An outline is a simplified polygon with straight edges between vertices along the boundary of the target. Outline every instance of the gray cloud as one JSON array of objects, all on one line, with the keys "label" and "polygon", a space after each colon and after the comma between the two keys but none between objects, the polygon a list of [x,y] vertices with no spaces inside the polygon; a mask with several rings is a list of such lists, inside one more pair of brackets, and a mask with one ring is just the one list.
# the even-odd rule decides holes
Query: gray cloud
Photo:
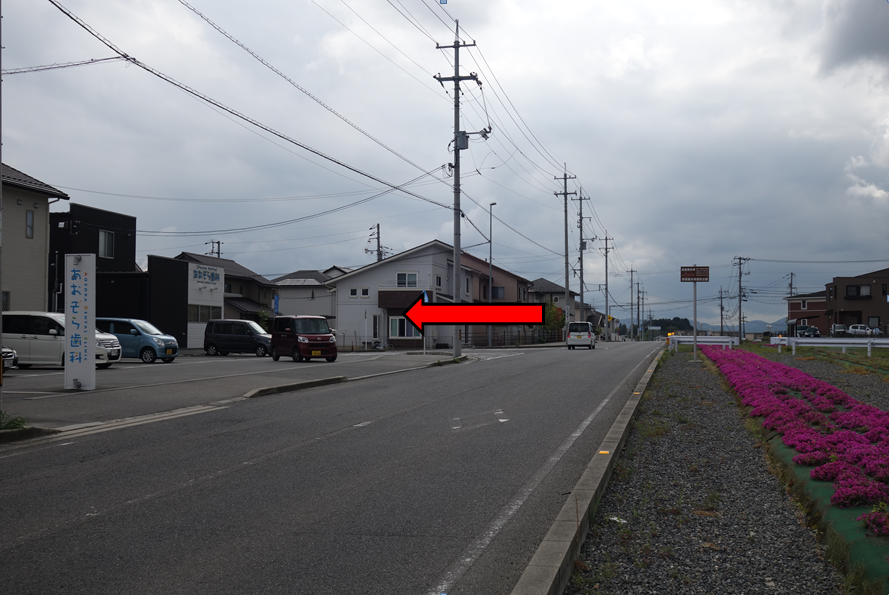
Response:
[{"label": "gray cloud", "polygon": [[824,46],[821,67],[824,72],[829,72],[839,67],[851,65],[864,61],[872,61],[880,64],[884,67],[889,67],[889,3],[872,0],[842,0],[829,5],[826,12],[825,29],[826,38]]}]

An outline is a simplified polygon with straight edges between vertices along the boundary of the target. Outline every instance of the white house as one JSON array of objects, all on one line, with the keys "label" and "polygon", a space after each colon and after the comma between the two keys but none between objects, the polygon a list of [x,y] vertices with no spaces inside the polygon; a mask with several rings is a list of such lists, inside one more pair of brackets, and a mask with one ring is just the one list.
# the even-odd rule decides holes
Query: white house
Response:
[{"label": "white house", "polygon": [[[413,348],[423,346],[423,339],[418,330],[404,317],[404,312],[425,291],[430,303],[453,303],[454,282],[453,267],[453,247],[438,240],[433,241],[336,277],[325,282],[333,295],[336,323],[341,349],[353,346],[359,348],[376,340],[387,341],[398,347]],[[481,271],[461,265],[461,272],[455,282],[462,302],[473,302],[474,279],[481,275]],[[454,326],[431,326],[425,335],[426,346],[431,348],[440,343],[454,344]],[[458,340],[462,340],[463,329],[459,329]]]},{"label": "white house", "polygon": [[313,270],[300,270],[277,278],[272,281],[277,284],[279,300],[277,313],[283,315],[319,315],[327,317],[330,321],[332,327],[336,327],[333,293],[324,283],[352,270],[344,267],[334,266],[323,271]]}]

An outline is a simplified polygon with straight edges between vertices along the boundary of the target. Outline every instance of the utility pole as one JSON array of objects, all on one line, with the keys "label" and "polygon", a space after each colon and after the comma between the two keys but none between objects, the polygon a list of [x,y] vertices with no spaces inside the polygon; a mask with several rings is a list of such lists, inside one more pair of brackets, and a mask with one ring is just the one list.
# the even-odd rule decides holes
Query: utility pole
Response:
[{"label": "utility pole", "polygon": [[589,197],[585,198],[584,199],[581,188],[581,194],[575,199],[570,199],[579,201],[579,217],[578,224],[580,243],[580,287],[579,291],[580,295],[580,316],[575,318],[578,321],[586,321],[584,314],[584,302],[583,261],[583,253],[587,244],[583,238],[583,201],[590,200]]},{"label": "utility pole", "polygon": [[[434,76],[442,85],[446,81],[454,81],[454,162],[453,166],[454,178],[453,190],[454,196],[454,218],[453,275],[453,303],[457,304],[461,302],[462,281],[460,231],[462,213],[460,203],[460,151],[468,148],[468,134],[460,130],[460,82],[464,80],[472,80],[481,85],[475,72],[465,76],[459,75],[459,48],[464,47],[474,47],[476,43],[461,43],[459,37],[459,20],[455,20],[455,39],[452,46],[443,46],[436,43],[436,49],[454,48],[454,77],[448,77]],[[454,342],[453,355],[456,358],[461,356],[461,346],[460,327],[455,324],[453,338]]]},{"label": "utility pole", "polygon": [[383,259],[383,246],[381,245],[381,241],[380,224],[378,223],[368,229],[370,229],[373,232],[369,238],[368,242],[372,239],[376,238],[376,250],[367,249],[366,246],[364,250],[366,254],[376,254],[377,258],[377,263]]},{"label": "utility pole", "polygon": [[[2,238],[2,219],[3,211],[2,207],[3,203],[2,190],[2,78],[0,78],[0,238]],[[0,413],[3,409],[2,404],[2,385],[3,373],[2,369],[3,365],[0,361]],[[2,266],[0,266],[0,302],[2,302]],[[0,335],[2,335],[2,316],[0,316]],[[2,253],[2,240],[0,240],[0,253]],[[2,37],[0,37],[0,48],[2,48]],[[0,70],[2,70],[2,63],[0,63]],[[0,305],[0,310],[3,310],[2,305]],[[0,14],[0,20],[2,20],[2,14]],[[47,212],[47,220],[50,218]]]},{"label": "utility pole", "polygon": [[790,275],[789,296],[792,296],[794,287],[793,286],[793,280],[794,274],[792,271]]},{"label": "utility pole", "polygon": [[[493,287],[492,282],[492,259],[493,261],[492,252],[493,243],[492,226],[492,209],[497,203],[492,201],[489,205],[489,272],[488,295],[488,303],[492,304],[492,291]],[[492,326],[489,324],[487,329],[488,333],[488,348],[492,348]]]},{"label": "utility pole", "polygon": [[[565,165],[565,172],[561,178],[563,179],[563,192],[555,192],[554,195],[564,197],[564,231],[565,253],[565,306],[564,310],[566,327],[565,331],[567,334],[567,326],[569,322],[570,285],[569,268],[568,228],[568,195],[577,193],[573,191],[569,193],[567,190],[567,179],[576,179],[576,176],[567,176],[567,165]],[[560,179],[558,176],[553,178],[557,180]]]},{"label": "utility pole", "polygon": [[633,324],[633,275],[635,271],[631,267],[630,271],[630,325],[629,327],[632,332]]},{"label": "utility pole", "polygon": [[205,242],[205,245],[210,244],[211,246],[210,251],[205,254],[212,256],[215,254],[216,258],[221,258],[221,246],[222,242],[220,241],[210,240],[212,241]]},{"label": "utility pole", "polygon": [[723,314],[724,310],[723,303],[723,291],[721,286],[719,295],[720,301],[720,336],[724,336],[724,319]]},{"label": "utility pole", "polygon": [[750,258],[739,257],[734,258],[738,261],[739,275],[739,306],[738,310],[739,324],[739,345],[743,340],[743,327],[742,304],[744,300],[744,297],[742,285],[742,270],[743,262],[750,260]]},{"label": "utility pole", "polygon": [[609,252],[608,241],[614,239],[608,237],[607,232],[604,239],[605,243],[605,309],[607,329],[606,337],[606,341],[611,341],[611,322],[610,318],[608,280],[608,254]]}]

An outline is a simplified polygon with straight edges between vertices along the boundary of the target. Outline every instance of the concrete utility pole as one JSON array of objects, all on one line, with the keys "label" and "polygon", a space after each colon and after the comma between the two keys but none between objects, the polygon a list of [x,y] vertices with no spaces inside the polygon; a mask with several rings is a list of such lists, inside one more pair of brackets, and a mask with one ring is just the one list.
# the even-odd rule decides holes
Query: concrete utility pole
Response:
[{"label": "concrete utility pole", "polygon": [[744,335],[743,332],[743,328],[742,305],[744,297],[742,285],[742,270],[743,262],[750,260],[750,258],[744,258],[739,256],[735,258],[738,262],[739,274],[739,306],[738,310],[739,324],[739,345],[743,340]]},{"label": "concrete utility pole", "polygon": [[720,301],[720,336],[724,336],[724,320],[723,313],[724,309],[723,304],[723,291],[721,286],[719,295]]},{"label": "concrete utility pole", "polygon": [[587,321],[583,314],[584,314],[584,292],[583,271],[583,253],[587,244],[583,238],[583,201],[591,199],[588,197],[584,199],[581,188],[581,194],[575,199],[570,199],[579,201],[579,217],[578,224],[580,243],[580,287],[579,291],[580,295],[580,316],[576,317],[577,321]]},{"label": "concrete utility pole", "polygon": [[[2,256],[2,217],[3,211],[2,207],[3,203],[2,190],[2,123],[0,123],[0,256]],[[2,412],[2,380],[3,376],[2,365],[2,361],[0,361],[0,412]],[[0,78],[0,122],[2,122],[2,78]],[[0,303],[2,300],[2,265],[0,265]],[[2,335],[2,316],[0,316],[0,335]],[[0,48],[2,48],[2,37],[0,37]],[[0,70],[2,70],[2,60],[0,60]],[[0,305],[0,310],[3,310],[2,305]],[[2,14],[0,14],[0,20],[2,20]],[[47,219],[50,217],[47,213]]]},{"label": "concrete utility pole", "polygon": [[210,240],[212,241],[205,242],[205,245],[210,244],[211,247],[207,255],[213,256],[215,254],[216,258],[221,258],[221,246],[222,242],[220,241]]},{"label": "concrete utility pole", "polygon": [[632,333],[633,325],[633,275],[635,271],[632,269],[630,269],[630,327],[629,325],[630,332],[628,333],[631,337],[635,335]]},{"label": "concrete utility pole", "polygon": [[636,282],[637,308],[637,326],[638,324],[637,332],[640,342],[642,338],[641,323],[642,323],[641,316],[642,311],[641,308],[641,282]]},{"label": "concrete utility pole", "polygon": [[567,334],[567,326],[569,322],[570,285],[569,268],[568,227],[568,195],[577,193],[573,191],[569,193],[567,190],[567,179],[576,179],[576,176],[567,176],[567,167],[565,164],[565,172],[562,177],[554,177],[554,179],[562,179],[564,184],[563,188],[563,192],[555,192],[554,195],[564,197],[564,230],[565,252],[565,305],[564,309],[565,317],[565,331]]},{"label": "concrete utility pole", "polygon": [[[442,77],[438,74],[434,77],[442,84],[446,81],[454,81],[454,162],[453,166],[454,180],[453,188],[454,196],[454,218],[453,275],[453,304],[461,303],[462,278],[461,259],[461,231],[460,227],[462,214],[460,203],[460,151],[468,148],[468,135],[460,130],[460,82],[464,80],[472,80],[480,84],[475,73],[465,76],[459,75],[459,48],[464,47],[474,47],[475,43],[461,43],[459,39],[459,20],[455,20],[455,39],[452,46],[443,46],[436,43],[436,49],[454,48],[454,77]],[[461,357],[461,346],[460,327],[455,324],[453,338],[454,342],[453,351],[454,358]]]},{"label": "concrete utility pole", "polygon": [[[488,295],[489,304],[492,303],[492,248],[493,244],[492,227],[492,209],[497,203],[492,201],[489,205],[489,272]],[[488,328],[488,347],[492,348],[492,327],[489,323]]]},{"label": "concrete utility pole", "polygon": [[605,303],[606,325],[607,332],[606,335],[606,341],[611,341],[611,325],[609,303],[608,274],[608,254],[609,252],[608,241],[614,239],[608,237],[607,232],[604,239],[605,243]]}]

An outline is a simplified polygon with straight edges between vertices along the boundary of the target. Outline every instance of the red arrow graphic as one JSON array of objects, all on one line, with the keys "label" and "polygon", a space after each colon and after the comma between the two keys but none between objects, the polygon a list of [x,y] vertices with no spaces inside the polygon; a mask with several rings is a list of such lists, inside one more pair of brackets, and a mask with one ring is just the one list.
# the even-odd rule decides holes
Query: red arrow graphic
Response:
[{"label": "red arrow graphic", "polygon": [[424,303],[421,295],[404,314],[422,334],[424,325],[492,324],[518,324],[531,325],[544,324],[544,304],[499,303],[495,304],[434,304]]}]

